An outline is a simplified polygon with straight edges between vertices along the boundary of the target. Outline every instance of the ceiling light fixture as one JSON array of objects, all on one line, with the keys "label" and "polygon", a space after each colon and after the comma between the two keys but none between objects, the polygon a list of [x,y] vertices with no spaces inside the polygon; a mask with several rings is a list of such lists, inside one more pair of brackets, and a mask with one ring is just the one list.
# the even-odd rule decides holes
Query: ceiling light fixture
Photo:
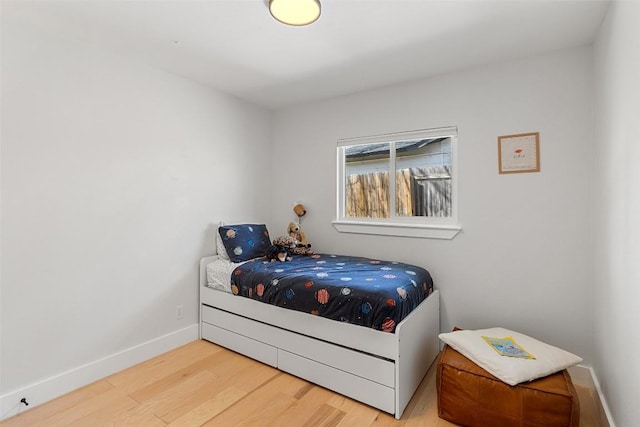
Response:
[{"label": "ceiling light fixture", "polygon": [[294,26],[302,26],[310,24],[314,22],[319,18],[321,11],[321,5],[319,0],[269,0],[269,9],[272,16],[281,23]]}]

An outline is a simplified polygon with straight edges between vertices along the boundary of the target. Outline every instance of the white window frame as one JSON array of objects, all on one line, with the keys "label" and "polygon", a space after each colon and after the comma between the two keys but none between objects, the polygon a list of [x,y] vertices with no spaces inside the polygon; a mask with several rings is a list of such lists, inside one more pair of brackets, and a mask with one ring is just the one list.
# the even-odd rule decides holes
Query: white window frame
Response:
[{"label": "white window frame", "polygon": [[[451,239],[462,230],[457,214],[458,200],[457,127],[443,127],[369,136],[339,139],[337,143],[337,187],[336,220],[332,221],[332,225],[340,232],[425,238],[446,239]],[[394,169],[390,170],[390,200],[395,200],[395,173],[391,173],[395,169],[395,142],[415,139],[438,138],[440,137],[451,137],[451,167],[452,189],[452,215],[446,218],[426,217],[405,217],[395,216],[395,209],[391,214],[391,218],[355,218],[345,217],[345,147],[350,146],[377,143],[391,143],[390,156],[390,164]]]}]

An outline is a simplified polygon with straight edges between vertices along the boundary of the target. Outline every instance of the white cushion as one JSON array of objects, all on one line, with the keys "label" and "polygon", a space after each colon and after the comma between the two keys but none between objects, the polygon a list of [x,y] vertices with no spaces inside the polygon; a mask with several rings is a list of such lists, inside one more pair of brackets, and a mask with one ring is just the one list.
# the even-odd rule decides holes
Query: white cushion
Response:
[{"label": "white cushion", "polygon": [[[580,363],[583,359],[574,354],[535,339],[523,334],[502,328],[491,328],[479,330],[462,330],[439,334],[440,339],[457,351],[502,381],[512,386],[549,375]],[[518,358],[501,355],[482,338],[483,336],[494,338],[512,337],[522,348],[535,357],[535,359]]]}]

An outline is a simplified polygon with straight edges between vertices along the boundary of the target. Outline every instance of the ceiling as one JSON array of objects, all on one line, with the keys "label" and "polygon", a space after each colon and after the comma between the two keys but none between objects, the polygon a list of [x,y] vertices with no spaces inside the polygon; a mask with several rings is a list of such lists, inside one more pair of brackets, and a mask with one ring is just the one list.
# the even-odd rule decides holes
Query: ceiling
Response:
[{"label": "ceiling", "polygon": [[277,22],[269,14],[265,0],[217,0],[197,1],[185,0],[107,1],[101,0],[44,1],[2,0],[2,18],[46,27],[64,35],[136,59],[265,107],[275,109],[427,77],[492,62],[508,60],[548,51],[589,44],[593,41],[608,6],[608,1],[582,0],[322,0],[322,15],[318,21],[308,27],[290,27]]}]

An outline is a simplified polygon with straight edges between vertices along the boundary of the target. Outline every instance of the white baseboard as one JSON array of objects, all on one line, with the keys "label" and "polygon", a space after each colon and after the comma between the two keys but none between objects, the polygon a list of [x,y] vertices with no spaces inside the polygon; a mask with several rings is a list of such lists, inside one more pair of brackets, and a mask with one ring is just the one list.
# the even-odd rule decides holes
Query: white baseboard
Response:
[{"label": "white baseboard", "polygon": [[609,427],[616,427],[605,397],[602,392],[600,384],[598,379],[592,367],[587,368],[590,370],[596,391],[605,414],[609,425]]},{"label": "white baseboard", "polygon": [[[0,396],[0,421],[25,411],[81,387],[185,344],[198,339],[198,324],[194,324],[185,328],[148,341],[92,362],[86,364]],[[20,401],[24,396],[30,405],[26,407]]]},{"label": "white baseboard", "polygon": [[[574,383],[574,384],[590,388],[596,391],[599,400],[607,422],[608,427],[616,427],[605,397],[602,392],[598,379],[592,367],[579,365],[573,367],[569,368],[569,372]],[[604,420],[602,420],[603,424]]]}]

